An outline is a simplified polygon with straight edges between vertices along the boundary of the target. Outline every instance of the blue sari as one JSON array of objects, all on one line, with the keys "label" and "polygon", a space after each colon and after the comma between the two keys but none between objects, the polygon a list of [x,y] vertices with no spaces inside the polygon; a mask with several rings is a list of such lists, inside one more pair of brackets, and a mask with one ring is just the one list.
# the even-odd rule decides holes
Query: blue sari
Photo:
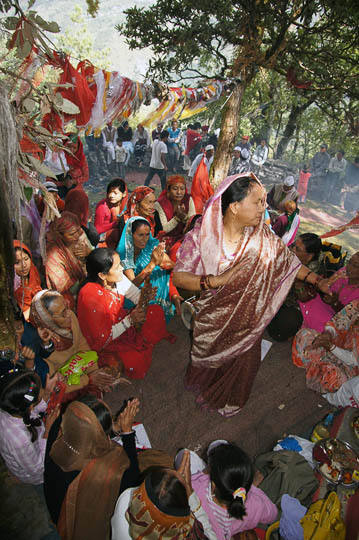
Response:
[{"label": "blue sari", "polygon": [[[159,240],[153,238],[151,233],[145,248],[143,248],[135,261],[134,245],[132,233],[132,225],[134,221],[145,219],[136,215],[128,220],[122,234],[116,250],[120,256],[121,264],[125,270],[132,269],[136,277],[149,263],[153,250],[159,243]],[[175,308],[170,298],[169,289],[170,271],[162,269],[157,265],[150,275],[150,281],[153,287],[157,287],[157,293],[155,299],[150,301],[150,304],[159,304],[163,309],[167,323],[175,313]]]}]

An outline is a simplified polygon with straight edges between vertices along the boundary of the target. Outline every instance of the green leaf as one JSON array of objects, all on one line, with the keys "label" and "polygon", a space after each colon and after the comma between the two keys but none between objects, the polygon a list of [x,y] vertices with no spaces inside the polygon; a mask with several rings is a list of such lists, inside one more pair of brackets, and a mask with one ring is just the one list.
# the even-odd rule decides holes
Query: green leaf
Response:
[{"label": "green leaf", "polygon": [[79,107],[70,101],[64,98],[63,97],[63,102],[60,106],[60,104],[57,104],[57,107],[63,112],[67,114],[78,114],[80,111]]},{"label": "green leaf", "polygon": [[29,0],[28,5],[28,10],[33,6],[36,0]]},{"label": "green leaf", "polygon": [[27,156],[28,158],[31,162],[36,171],[43,175],[51,177],[56,179],[56,176],[50,168],[40,161],[29,154]]},{"label": "green leaf", "polygon": [[30,98],[26,98],[23,102],[23,105],[27,111],[28,112],[32,112],[36,105],[37,105],[36,101]]},{"label": "green leaf", "polygon": [[32,47],[32,43],[26,40],[21,48],[19,46],[18,49],[18,55],[19,57],[24,59],[25,58],[31,53]]},{"label": "green leaf", "polygon": [[56,33],[60,32],[60,29],[57,23],[53,21],[49,22],[45,21],[40,15],[36,14],[35,19],[36,22],[43,30],[48,31],[52,33]]},{"label": "green leaf", "polygon": [[17,17],[10,17],[6,18],[3,24],[6,29],[9,30],[15,30],[16,27],[19,22],[20,19]]}]

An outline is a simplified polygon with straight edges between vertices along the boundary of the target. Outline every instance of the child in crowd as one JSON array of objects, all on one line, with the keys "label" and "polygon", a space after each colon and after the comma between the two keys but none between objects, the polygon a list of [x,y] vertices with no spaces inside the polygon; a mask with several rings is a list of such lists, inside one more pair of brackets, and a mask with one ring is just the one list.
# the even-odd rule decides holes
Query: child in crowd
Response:
[{"label": "child in crowd", "polygon": [[0,388],[0,452],[10,472],[14,474],[21,482],[36,485],[43,484],[44,461],[46,442],[51,425],[58,415],[58,408],[48,415],[44,424],[40,419],[39,414],[45,412],[47,405],[47,401],[56,383],[56,377],[48,381],[46,388],[42,393],[40,378],[36,373],[22,369],[20,365],[5,361],[1,363]]},{"label": "child in crowd", "polygon": [[277,508],[262,490],[256,486],[263,480],[261,473],[253,471],[253,466],[249,457],[243,450],[236,445],[222,441],[214,441],[208,448],[208,465],[206,470],[192,474],[192,486],[201,501],[202,506],[208,517],[211,525],[219,540],[225,540],[240,532],[253,529],[260,523],[272,523],[277,518]]},{"label": "child in crowd", "polygon": [[127,152],[125,148],[124,149],[122,140],[118,139],[117,142],[116,153],[116,157],[117,171],[118,175],[121,179],[125,179],[125,164],[127,156]]}]

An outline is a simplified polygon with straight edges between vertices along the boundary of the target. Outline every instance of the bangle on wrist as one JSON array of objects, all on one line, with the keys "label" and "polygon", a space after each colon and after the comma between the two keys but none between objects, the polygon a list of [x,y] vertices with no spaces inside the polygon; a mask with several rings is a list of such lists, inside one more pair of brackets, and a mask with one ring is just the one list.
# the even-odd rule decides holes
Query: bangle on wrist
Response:
[{"label": "bangle on wrist", "polygon": [[307,280],[308,276],[313,272],[310,270],[309,270],[303,279],[303,282],[307,282]]},{"label": "bangle on wrist", "polygon": [[323,278],[319,275],[316,275],[315,281],[314,281],[313,285],[317,287],[318,287],[319,283],[321,282]]},{"label": "bangle on wrist", "polygon": [[202,290],[206,290],[206,275],[202,275],[201,277],[200,275],[200,289]]},{"label": "bangle on wrist", "polygon": [[49,344],[45,345],[46,344],[42,343],[42,348],[46,350],[49,350],[54,347],[54,345],[52,341],[50,340]]},{"label": "bangle on wrist", "polygon": [[215,277],[211,274],[210,274],[206,276],[205,277],[205,284],[207,289],[211,289],[215,288],[211,285],[210,281],[210,278]]}]

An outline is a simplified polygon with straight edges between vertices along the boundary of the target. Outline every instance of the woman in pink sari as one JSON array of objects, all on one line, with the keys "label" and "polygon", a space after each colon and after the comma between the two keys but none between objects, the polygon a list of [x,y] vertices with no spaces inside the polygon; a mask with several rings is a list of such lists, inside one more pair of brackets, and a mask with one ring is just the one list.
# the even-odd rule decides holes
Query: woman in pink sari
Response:
[{"label": "woman in pink sari", "polygon": [[253,174],[244,173],[229,177],[223,181],[207,204],[202,218],[186,236],[178,253],[174,276],[174,285],[189,290],[202,290],[200,299],[194,303],[197,311],[194,323],[191,361],[186,374],[185,383],[188,388],[194,390],[198,395],[197,401],[206,408],[217,409],[221,415],[228,417],[238,413],[247,401],[261,361],[261,337],[265,328],[282,304],[295,278],[304,279],[328,292],[327,284],[321,278],[301,264],[299,260],[263,222],[266,200],[265,189]]}]

